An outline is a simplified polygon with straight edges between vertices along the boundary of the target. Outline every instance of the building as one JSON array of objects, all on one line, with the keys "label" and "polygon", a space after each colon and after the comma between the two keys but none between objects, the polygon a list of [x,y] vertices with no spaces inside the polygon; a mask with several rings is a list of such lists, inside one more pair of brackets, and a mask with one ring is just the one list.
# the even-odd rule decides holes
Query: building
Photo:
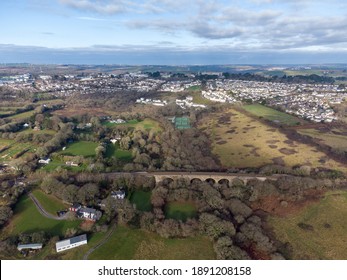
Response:
[{"label": "building", "polygon": [[44,159],[40,159],[38,162],[38,163],[43,164],[49,164],[51,160],[52,159],[46,158]]},{"label": "building", "polygon": [[68,239],[62,240],[56,243],[56,251],[59,252],[67,250],[83,245],[87,244],[87,236],[88,235],[84,234]]},{"label": "building", "polygon": [[111,192],[111,196],[116,199],[124,199],[126,194],[125,195],[125,191],[121,190],[117,190],[119,191]]},{"label": "building", "polygon": [[81,204],[77,203],[74,203],[69,209],[69,211],[76,212],[78,212],[81,208],[82,207]]},{"label": "building", "polygon": [[19,251],[27,249],[28,250],[37,250],[42,249],[43,244],[41,243],[34,243],[30,244],[18,244],[17,248]]},{"label": "building", "polygon": [[101,216],[101,212],[93,208],[84,207],[80,209],[79,209],[77,213],[80,218],[83,218],[89,220],[94,221],[98,220]]}]

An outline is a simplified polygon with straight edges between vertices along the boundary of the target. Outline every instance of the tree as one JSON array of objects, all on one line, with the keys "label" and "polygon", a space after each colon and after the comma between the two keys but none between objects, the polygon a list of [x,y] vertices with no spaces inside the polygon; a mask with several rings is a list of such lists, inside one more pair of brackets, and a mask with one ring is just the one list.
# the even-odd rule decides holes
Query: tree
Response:
[{"label": "tree", "polygon": [[13,213],[12,209],[8,206],[1,206],[0,209],[0,226],[4,225],[8,220],[12,217]]},{"label": "tree", "polygon": [[87,183],[78,190],[77,197],[78,201],[84,204],[88,204],[93,203],[95,202],[95,198],[99,195],[99,189],[97,185],[93,183]]},{"label": "tree", "polygon": [[76,201],[76,197],[79,189],[76,185],[71,184],[67,186],[63,189],[62,195],[62,199],[65,201],[72,203]]},{"label": "tree", "polygon": [[250,259],[249,255],[243,250],[240,248],[234,245],[232,239],[227,236],[223,236],[217,240],[214,245],[214,249],[216,253],[217,257],[217,259],[224,260],[246,260]]}]

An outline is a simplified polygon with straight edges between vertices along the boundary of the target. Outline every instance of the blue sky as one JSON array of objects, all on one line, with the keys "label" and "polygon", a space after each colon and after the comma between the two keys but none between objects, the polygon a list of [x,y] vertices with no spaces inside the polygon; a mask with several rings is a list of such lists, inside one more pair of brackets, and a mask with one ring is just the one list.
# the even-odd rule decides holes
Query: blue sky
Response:
[{"label": "blue sky", "polygon": [[148,0],[13,0],[0,2],[0,22],[2,27],[0,41],[0,63],[19,62],[39,63],[134,64],[228,64],[347,63],[347,3],[343,0],[239,0],[164,0],[160,1]]}]

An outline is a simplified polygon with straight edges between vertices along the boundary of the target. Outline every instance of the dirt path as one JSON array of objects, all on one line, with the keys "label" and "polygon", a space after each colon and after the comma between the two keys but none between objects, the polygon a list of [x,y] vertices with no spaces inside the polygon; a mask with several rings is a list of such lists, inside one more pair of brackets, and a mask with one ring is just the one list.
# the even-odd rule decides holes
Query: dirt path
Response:
[{"label": "dirt path", "polygon": [[111,227],[111,228],[107,233],[105,237],[95,246],[86,252],[83,258],[83,260],[88,260],[88,257],[97,249],[106,243],[110,238],[112,234],[116,228],[116,223],[114,223]]},{"label": "dirt path", "polygon": [[42,206],[36,198],[32,193],[29,193],[28,195],[34,203],[40,213],[47,218],[57,220],[65,220],[68,218],[65,215],[60,217],[53,215],[47,212]]}]

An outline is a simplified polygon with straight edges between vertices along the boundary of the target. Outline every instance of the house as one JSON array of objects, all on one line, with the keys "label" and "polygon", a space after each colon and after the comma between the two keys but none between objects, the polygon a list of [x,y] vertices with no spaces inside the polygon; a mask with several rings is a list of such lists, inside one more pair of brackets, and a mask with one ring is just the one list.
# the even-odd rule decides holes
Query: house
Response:
[{"label": "house", "polygon": [[19,251],[27,249],[30,250],[37,250],[42,249],[43,244],[41,243],[34,243],[30,244],[18,244],[17,248]]},{"label": "house", "polygon": [[116,199],[124,199],[126,194],[125,195],[125,191],[123,190],[117,190],[119,191],[111,192],[111,197],[115,198]]},{"label": "house", "polygon": [[29,126],[29,124],[28,123],[24,123],[23,126],[24,128],[28,128]]},{"label": "house", "polygon": [[46,159],[41,159],[37,162],[39,163],[42,164],[49,164],[51,160],[50,158],[44,158]]},{"label": "house", "polygon": [[87,244],[87,236],[88,235],[84,234],[68,239],[62,240],[56,243],[56,251],[59,252],[67,250],[83,245]]},{"label": "house", "polygon": [[83,218],[87,220],[95,221],[101,218],[101,212],[93,208],[84,207],[80,209],[79,209],[77,213],[80,218]]},{"label": "house", "polygon": [[74,203],[69,209],[69,211],[76,212],[78,212],[81,208],[82,207],[81,204],[77,203]]},{"label": "house", "polygon": [[74,161],[67,161],[66,164],[68,166],[75,166],[76,167],[80,165],[77,163],[72,162]]},{"label": "house", "polygon": [[119,140],[112,138],[114,139],[110,139],[110,141],[113,145],[114,144]]}]

